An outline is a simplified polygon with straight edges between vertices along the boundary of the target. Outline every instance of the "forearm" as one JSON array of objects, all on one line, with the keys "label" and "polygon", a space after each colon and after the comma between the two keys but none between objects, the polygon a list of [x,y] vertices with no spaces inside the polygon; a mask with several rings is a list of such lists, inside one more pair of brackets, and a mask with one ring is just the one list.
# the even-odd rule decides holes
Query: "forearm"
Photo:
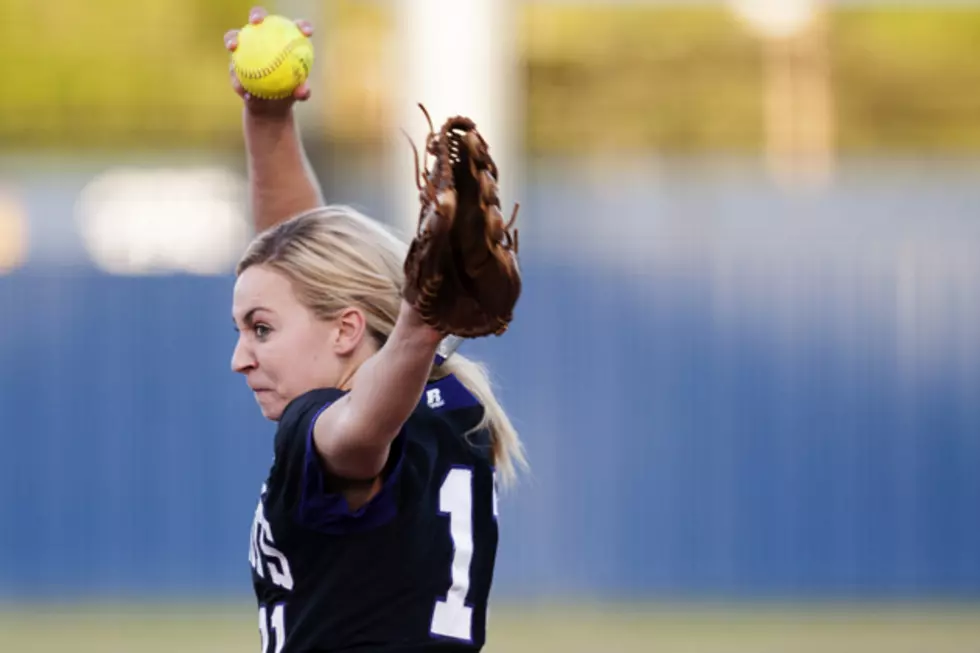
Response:
[{"label": "forearm", "polygon": [[385,345],[362,365],[353,379],[348,409],[361,438],[383,442],[392,440],[415,408],[425,388],[441,337],[437,332],[424,325],[412,308],[404,304],[394,328]]},{"label": "forearm", "polygon": [[320,190],[308,161],[301,141],[293,111],[277,115],[259,115],[246,108],[244,112],[243,123],[247,157],[250,199],[256,232],[260,232],[295,215],[323,205]]}]

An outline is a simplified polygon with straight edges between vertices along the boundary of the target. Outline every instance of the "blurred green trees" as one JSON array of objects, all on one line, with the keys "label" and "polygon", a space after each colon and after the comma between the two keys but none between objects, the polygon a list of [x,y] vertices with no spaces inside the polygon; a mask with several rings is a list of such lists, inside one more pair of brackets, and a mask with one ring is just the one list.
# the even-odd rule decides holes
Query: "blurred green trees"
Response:
[{"label": "blurred green trees", "polygon": [[[243,22],[252,3],[239,0],[100,0],[97,4],[52,0],[6,0],[0,7],[0,145],[4,150],[46,148],[239,147],[237,100],[227,89],[227,56],[220,41],[224,31]],[[685,8],[629,4],[602,6],[531,4],[524,10],[522,29],[528,109],[527,143],[533,153],[590,151],[755,152],[763,146],[763,46],[722,5]],[[980,151],[980,8],[906,8],[893,6],[839,8],[828,16],[828,40],[838,149],[846,152],[907,151],[963,154]],[[359,66],[321,66],[334,101],[323,104],[323,139],[366,140],[381,123],[343,107],[374,107],[377,117],[385,100],[377,85],[358,84],[356,70],[379,70],[379,63],[359,61]],[[382,43],[393,27],[376,2],[363,9],[350,0],[338,0],[331,5],[331,25],[319,27],[318,38],[336,40],[318,48],[331,56],[382,57],[384,47],[365,47],[366,38]],[[346,24],[357,34],[343,39]]]}]

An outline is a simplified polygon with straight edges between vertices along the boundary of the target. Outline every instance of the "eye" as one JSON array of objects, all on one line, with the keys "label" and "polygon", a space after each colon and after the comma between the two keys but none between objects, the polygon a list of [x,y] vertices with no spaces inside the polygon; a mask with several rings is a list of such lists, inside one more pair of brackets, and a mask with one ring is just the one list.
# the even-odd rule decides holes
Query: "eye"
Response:
[{"label": "eye", "polygon": [[267,325],[260,323],[253,325],[253,331],[257,339],[262,340],[266,339],[271,332],[271,328]]}]

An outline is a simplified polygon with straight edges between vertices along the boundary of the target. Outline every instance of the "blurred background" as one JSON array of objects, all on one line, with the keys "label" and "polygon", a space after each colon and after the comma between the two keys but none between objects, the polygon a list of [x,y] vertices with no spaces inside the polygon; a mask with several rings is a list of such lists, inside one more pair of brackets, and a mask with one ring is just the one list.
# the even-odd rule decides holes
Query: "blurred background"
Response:
[{"label": "blurred background", "polygon": [[[504,203],[518,201],[525,289],[511,332],[466,344],[464,350],[488,363],[526,444],[534,472],[501,502],[502,524],[488,651],[980,653],[980,35],[980,2],[544,0],[284,0],[266,7],[316,24],[313,99],[298,109],[309,156],[329,201],[351,204],[394,226],[409,227],[416,214],[410,152],[398,128],[422,138],[421,100],[438,119],[459,112],[478,118],[502,167]],[[223,32],[247,21],[249,1],[0,0],[0,598],[0,651],[258,651],[246,542],[259,488],[269,464],[272,430],[229,365],[235,335],[229,322],[233,264],[250,237],[239,101],[229,89]]]}]

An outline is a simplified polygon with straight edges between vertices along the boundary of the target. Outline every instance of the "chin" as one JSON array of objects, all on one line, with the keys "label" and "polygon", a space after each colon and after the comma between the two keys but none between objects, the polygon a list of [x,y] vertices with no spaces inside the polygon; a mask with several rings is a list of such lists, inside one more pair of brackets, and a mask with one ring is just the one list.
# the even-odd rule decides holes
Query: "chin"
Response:
[{"label": "chin", "polygon": [[281,410],[270,411],[263,409],[262,412],[263,417],[264,417],[270,421],[278,422],[281,416],[282,412]]},{"label": "chin", "polygon": [[278,421],[282,414],[284,407],[279,401],[272,402],[267,400],[263,401],[256,397],[256,399],[263,417],[271,421]]}]

